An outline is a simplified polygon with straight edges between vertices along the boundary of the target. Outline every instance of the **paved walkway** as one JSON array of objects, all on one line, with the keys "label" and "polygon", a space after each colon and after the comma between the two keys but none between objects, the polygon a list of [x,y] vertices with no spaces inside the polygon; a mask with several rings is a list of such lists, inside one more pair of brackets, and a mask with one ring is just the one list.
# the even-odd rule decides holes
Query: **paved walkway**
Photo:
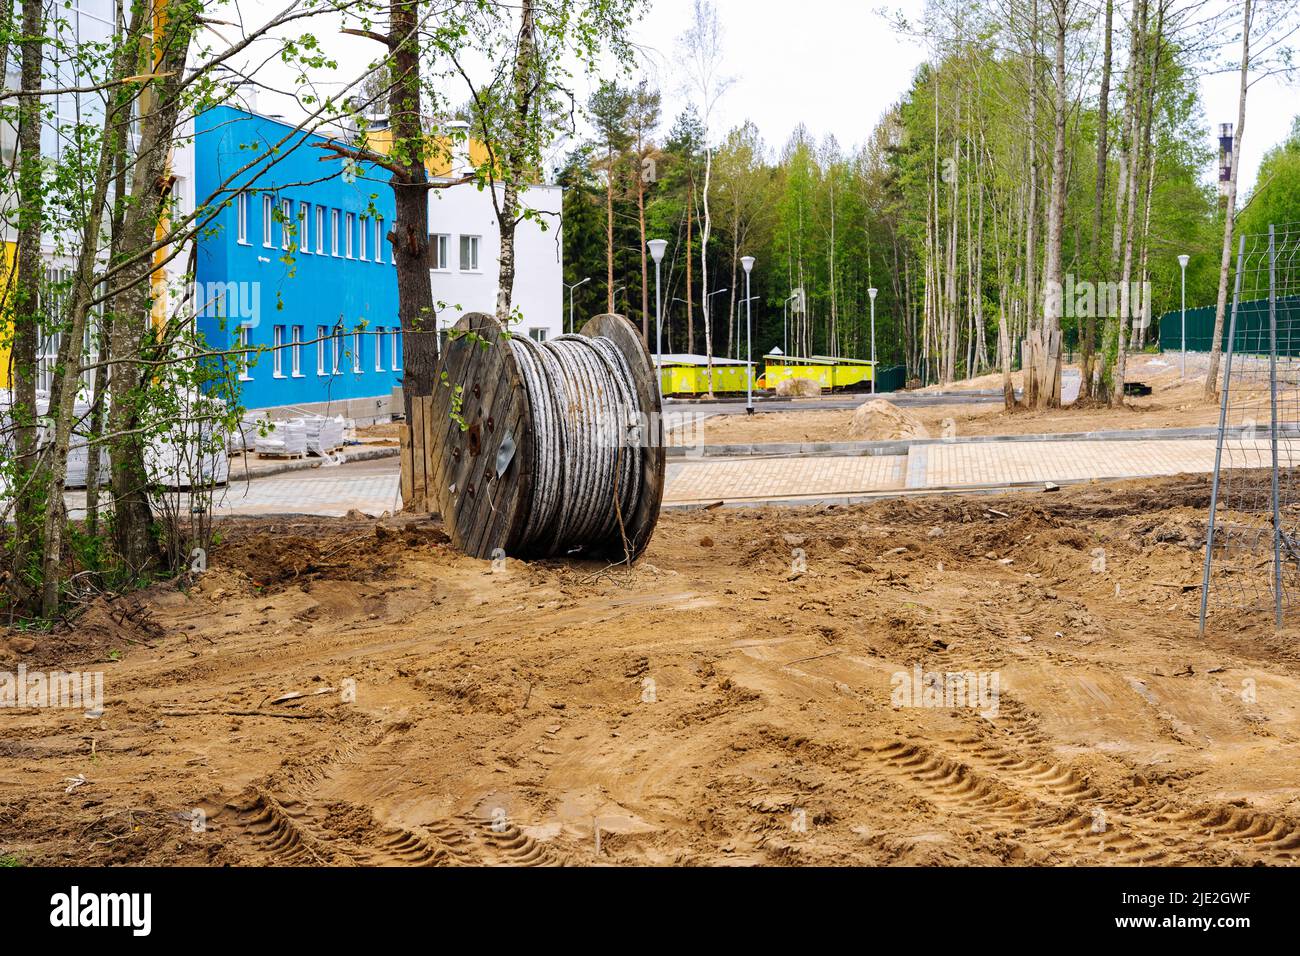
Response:
[{"label": "paved walkway", "polygon": [[[1167,476],[1182,473],[1212,473],[1216,441],[1209,439],[1180,440],[969,443],[915,445],[906,456],[794,458],[766,458],[684,461],[669,464],[665,505],[836,498],[883,492],[939,490],[1106,479]],[[1233,465],[1267,465],[1270,453],[1268,441],[1230,441]],[[1300,465],[1300,446],[1289,450],[1283,442],[1281,464]]]},{"label": "paved walkway", "polygon": [[[1163,476],[1184,473],[1209,473],[1214,469],[1214,439],[1172,439],[1143,441],[1107,440],[936,443],[912,445],[907,454],[674,460],[668,466],[665,507],[682,507],[719,502],[735,503],[845,501],[888,493],[959,490],[1088,480]],[[374,515],[400,508],[398,459],[386,458],[236,482],[219,492],[214,509],[223,516],[298,513],[340,516],[353,509]],[[1268,440],[1229,441],[1227,462],[1236,467],[1266,466],[1270,453]],[[1281,464],[1300,465],[1300,444],[1282,443]],[[67,500],[74,517],[84,508],[84,493],[70,493]]]}]

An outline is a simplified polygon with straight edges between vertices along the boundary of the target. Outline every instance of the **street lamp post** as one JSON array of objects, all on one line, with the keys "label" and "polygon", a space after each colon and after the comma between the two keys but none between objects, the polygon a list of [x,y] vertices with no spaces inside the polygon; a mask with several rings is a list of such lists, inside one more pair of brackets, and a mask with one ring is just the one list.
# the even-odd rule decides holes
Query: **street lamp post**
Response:
[{"label": "street lamp post", "polygon": [[750,292],[750,275],[756,258],[750,256],[744,256],[741,260],[745,275],[745,289],[747,368],[746,372],[747,390],[747,403],[746,408],[747,414],[754,414],[752,391],[753,373],[751,335],[752,331],[751,316],[752,312]]},{"label": "street lamp post", "polygon": [[590,277],[586,277],[578,282],[571,285],[563,282],[569,294],[569,333],[572,334],[574,330],[574,308],[573,291],[578,287],[590,281]]},{"label": "street lamp post", "polygon": [[1189,261],[1189,256],[1184,254],[1177,256],[1181,273],[1181,377],[1186,379],[1186,309],[1185,280],[1186,268]]},{"label": "street lamp post", "polygon": [[873,397],[876,393],[877,366],[876,361],[875,316],[875,303],[878,291],[875,287],[868,289],[870,301],[870,314],[871,358],[872,373],[870,393]]},{"label": "street lamp post", "polygon": [[656,326],[656,350],[655,354],[656,376],[659,383],[662,404],[662,373],[660,368],[662,360],[662,333],[660,280],[661,264],[667,245],[667,240],[651,240],[647,243],[655,265],[655,304]]}]

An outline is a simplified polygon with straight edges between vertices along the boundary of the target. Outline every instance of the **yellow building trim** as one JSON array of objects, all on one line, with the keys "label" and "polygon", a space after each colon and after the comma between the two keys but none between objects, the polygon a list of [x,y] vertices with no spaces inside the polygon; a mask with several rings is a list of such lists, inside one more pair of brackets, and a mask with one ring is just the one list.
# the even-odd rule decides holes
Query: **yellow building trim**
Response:
[{"label": "yellow building trim", "polygon": [[8,388],[10,384],[10,360],[14,329],[11,302],[13,283],[16,273],[16,243],[5,241],[3,245],[2,259],[0,259],[0,297],[3,303],[0,307],[0,388]]},{"label": "yellow building trim", "polygon": [[[448,177],[452,176],[453,142],[449,137],[438,137],[434,139],[435,148],[434,155],[427,157],[425,164],[429,175],[433,177]],[[387,155],[392,148],[393,136],[391,128],[366,131],[367,146],[376,153]],[[469,145],[469,162],[476,168],[480,168],[490,160],[490,154],[486,144],[470,138]]]}]

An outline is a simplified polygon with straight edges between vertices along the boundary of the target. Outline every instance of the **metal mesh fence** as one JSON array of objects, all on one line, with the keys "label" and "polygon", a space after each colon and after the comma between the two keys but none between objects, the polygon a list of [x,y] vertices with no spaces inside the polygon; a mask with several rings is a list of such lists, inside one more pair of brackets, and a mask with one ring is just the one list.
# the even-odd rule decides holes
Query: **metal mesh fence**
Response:
[{"label": "metal mesh fence", "polygon": [[1202,590],[1201,627],[1204,631],[1209,613],[1227,611],[1269,613],[1280,627],[1286,611],[1300,598],[1300,435],[1300,271],[1300,223],[1269,227],[1268,233],[1240,236],[1225,350],[1219,426]]}]

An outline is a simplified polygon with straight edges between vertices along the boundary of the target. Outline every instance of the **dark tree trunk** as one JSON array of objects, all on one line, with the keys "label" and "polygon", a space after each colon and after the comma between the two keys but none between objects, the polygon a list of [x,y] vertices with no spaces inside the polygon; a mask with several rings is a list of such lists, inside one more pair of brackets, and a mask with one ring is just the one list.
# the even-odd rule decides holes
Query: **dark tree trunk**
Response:
[{"label": "dark tree trunk", "polygon": [[[25,604],[30,598],[28,564],[40,551],[40,492],[36,396],[37,356],[41,332],[41,282],[44,270],[40,251],[43,213],[42,164],[40,154],[40,104],[38,96],[22,96],[19,102],[18,145],[19,150],[16,273],[14,304],[15,325],[11,359],[16,460],[15,477],[15,547],[12,564],[17,573],[9,583],[16,599]],[[20,45],[22,89],[35,90],[42,86],[43,39],[44,23],[42,0],[22,0],[23,40]]]},{"label": "dark tree trunk", "polygon": [[157,46],[142,43],[140,71],[158,74],[140,97],[138,126],[139,148],[132,176],[131,199],[122,230],[122,254],[129,263],[111,282],[121,290],[114,302],[115,315],[109,339],[114,365],[110,380],[110,443],[115,544],[122,562],[139,572],[156,566],[161,557],[149,495],[149,481],[144,459],[148,436],[139,431],[146,420],[147,389],[154,368],[146,362],[154,356],[158,335],[153,323],[152,277],[156,268],[151,249],[171,191],[170,157],[181,104],[180,93],[197,14],[184,0],[169,0],[163,20],[166,39]]}]

